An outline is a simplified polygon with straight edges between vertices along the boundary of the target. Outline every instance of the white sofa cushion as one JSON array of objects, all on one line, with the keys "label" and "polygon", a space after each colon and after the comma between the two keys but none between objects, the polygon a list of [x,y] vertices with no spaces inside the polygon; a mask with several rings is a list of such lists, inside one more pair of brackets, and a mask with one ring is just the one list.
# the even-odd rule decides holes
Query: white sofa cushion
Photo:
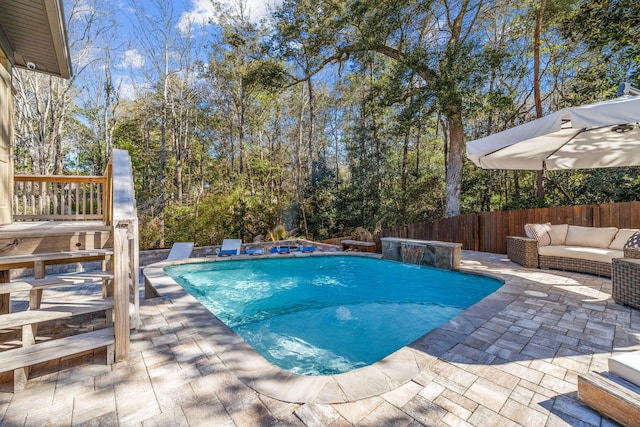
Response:
[{"label": "white sofa cushion", "polygon": [[550,227],[549,234],[551,238],[551,245],[565,245],[567,235],[568,231],[568,224],[560,224],[556,225],[551,225]]},{"label": "white sofa cushion", "polygon": [[623,250],[625,245],[631,236],[632,236],[639,230],[633,229],[619,229],[614,239],[609,246],[610,249]]},{"label": "white sofa cushion", "polygon": [[568,246],[580,246],[596,248],[608,248],[618,231],[617,227],[586,227],[569,225],[565,244]]},{"label": "white sofa cushion", "polygon": [[549,256],[569,258],[611,263],[613,258],[623,258],[625,253],[621,250],[616,250],[605,248],[599,248],[579,246],[546,246],[538,248],[538,254],[542,256]]}]

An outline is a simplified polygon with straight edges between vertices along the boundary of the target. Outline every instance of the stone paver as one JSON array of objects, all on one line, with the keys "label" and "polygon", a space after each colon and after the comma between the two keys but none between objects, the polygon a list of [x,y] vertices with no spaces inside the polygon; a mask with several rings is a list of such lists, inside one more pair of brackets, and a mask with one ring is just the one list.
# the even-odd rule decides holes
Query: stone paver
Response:
[{"label": "stone paver", "polygon": [[[104,363],[104,350],[35,368],[24,392],[12,394],[11,374],[0,375],[0,426],[47,425],[232,426],[406,426],[437,425],[460,426],[609,426],[614,425],[576,400],[577,376],[593,370],[607,370],[607,358],[614,353],[640,349],[640,311],[612,303],[610,280],[587,275],[524,269],[500,255],[463,251],[463,268],[500,275],[507,282],[499,291],[414,343],[401,357],[388,361],[385,369],[371,368],[351,376],[333,377],[317,384],[317,390],[306,393],[283,390],[282,396],[302,396],[307,401],[291,401],[275,396],[292,378],[260,364],[247,372],[247,362],[230,359],[248,354],[235,338],[216,335],[203,312],[185,309],[185,302],[173,294],[141,303],[142,326],[133,333],[129,360],[109,366]],[[68,297],[68,290],[51,290],[48,298]],[[263,394],[251,387],[265,384],[273,393]],[[27,295],[16,295],[15,307],[24,306]],[[82,289],[78,294],[87,295],[100,289]],[[320,403],[335,399],[340,403]],[[96,320],[82,319],[91,325]]]}]

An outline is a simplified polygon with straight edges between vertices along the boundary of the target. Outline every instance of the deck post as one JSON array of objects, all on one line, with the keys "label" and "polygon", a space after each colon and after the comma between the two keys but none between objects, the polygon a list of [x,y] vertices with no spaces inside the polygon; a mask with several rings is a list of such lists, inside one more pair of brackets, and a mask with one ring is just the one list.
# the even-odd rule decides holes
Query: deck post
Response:
[{"label": "deck post", "polygon": [[110,164],[105,173],[107,177],[107,198],[104,205],[111,207],[105,210],[107,222],[112,226],[114,247],[113,263],[114,279],[113,283],[114,293],[115,352],[115,362],[126,360],[129,350],[130,327],[138,327],[139,294],[138,287],[138,238],[137,217],[131,160],[127,152],[123,150],[113,150]]},{"label": "deck post", "polygon": [[114,245],[113,268],[114,277],[113,282],[114,304],[115,344],[115,361],[118,362],[126,359],[129,351],[130,326],[129,309],[129,284],[130,234],[133,232],[131,224],[125,222],[114,224],[113,228],[114,236]]}]

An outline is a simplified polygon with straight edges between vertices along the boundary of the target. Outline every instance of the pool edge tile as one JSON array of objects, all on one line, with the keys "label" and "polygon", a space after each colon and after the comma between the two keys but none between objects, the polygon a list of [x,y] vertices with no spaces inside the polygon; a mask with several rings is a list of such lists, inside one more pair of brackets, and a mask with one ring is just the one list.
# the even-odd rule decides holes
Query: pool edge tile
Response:
[{"label": "pool edge tile", "polygon": [[316,402],[317,397],[324,389],[329,377],[319,376],[303,376],[294,374],[283,370],[273,365],[271,368],[257,371],[246,371],[236,374],[238,378],[250,387],[260,393],[276,399],[297,403],[305,403]]}]

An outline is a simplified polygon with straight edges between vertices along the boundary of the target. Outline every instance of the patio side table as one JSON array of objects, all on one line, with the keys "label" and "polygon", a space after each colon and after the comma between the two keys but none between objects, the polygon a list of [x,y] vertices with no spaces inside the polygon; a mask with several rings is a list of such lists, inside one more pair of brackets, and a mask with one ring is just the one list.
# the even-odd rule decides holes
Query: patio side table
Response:
[{"label": "patio side table", "polygon": [[612,262],[612,297],[616,303],[629,306],[640,310],[640,259],[624,258],[614,258]]}]

